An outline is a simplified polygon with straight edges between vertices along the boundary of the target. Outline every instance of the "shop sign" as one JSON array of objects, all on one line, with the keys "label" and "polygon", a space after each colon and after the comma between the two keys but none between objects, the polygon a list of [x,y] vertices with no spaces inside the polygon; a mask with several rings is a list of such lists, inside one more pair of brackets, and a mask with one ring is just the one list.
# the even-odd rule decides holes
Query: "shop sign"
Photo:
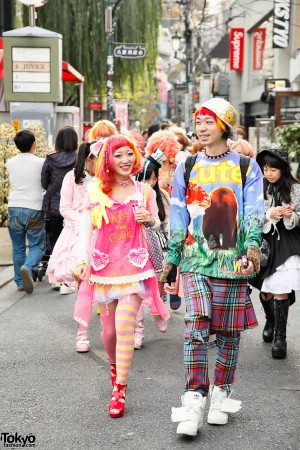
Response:
[{"label": "shop sign", "polygon": [[87,109],[93,111],[101,111],[102,109],[102,102],[96,101],[92,101],[94,102],[89,102],[87,105]]},{"label": "shop sign", "polygon": [[284,89],[290,87],[290,83],[288,79],[265,79],[265,92],[271,92],[275,89]]},{"label": "shop sign", "polygon": [[26,47],[12,47],[12,92],[17,93],[50,93],[51,86],[50,71],[50,48],[38,48],[34,47],[30,48]]},{"label": "shop sign", "polygon": [[273,48],[287,48],[289,45],[290,16],[290,0],[274,0],[274,9],[273,32],[273,38],[272,36],[273,44]]},{"label": "shop sign", "polygon": [[230,33],[230,70],[234,70],[239,71],[243,70],[244,50],[244,37],[245,33],[244,28],[231,28]]},{"label": "shop sign", "polygon": [[262,70],[263,66],[263,56],[265,44],[266,36],[266,28],[258,28],[254,31],[253,36],[253,70]]}]

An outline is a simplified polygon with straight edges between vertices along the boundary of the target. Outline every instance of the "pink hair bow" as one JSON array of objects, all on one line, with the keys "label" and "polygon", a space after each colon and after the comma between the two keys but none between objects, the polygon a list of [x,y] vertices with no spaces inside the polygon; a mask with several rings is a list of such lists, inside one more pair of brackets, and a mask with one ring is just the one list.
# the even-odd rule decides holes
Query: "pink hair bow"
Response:
[{"label": "pink hair bow", "polygon": [[105,143],[107,140],[107,138],[101,138],[98,140],[90,146],[90,154],[91,154],[96,157],[98,157],[100,151],[102,147]]}]

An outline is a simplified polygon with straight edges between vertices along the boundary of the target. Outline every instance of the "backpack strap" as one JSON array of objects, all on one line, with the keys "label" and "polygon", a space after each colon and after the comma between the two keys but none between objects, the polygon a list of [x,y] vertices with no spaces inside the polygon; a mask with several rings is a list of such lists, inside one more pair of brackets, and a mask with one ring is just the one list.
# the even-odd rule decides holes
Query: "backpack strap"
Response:
[{"label": "backpack strap", "polygon": [[240,169],[241,173],[242,183],[243,188],[244,188],[247,178],[247,173],[250,162],[250,157],[240,154]]},{"label": "backpack strap", "polygon": [[193,166],[194,166],[198,155],[196,153],[195,155],[191,155],[186,158],[185,165],[185,170],[184,177],[186,188],[187,189],[189,181],[191,170],[192,172]]}]

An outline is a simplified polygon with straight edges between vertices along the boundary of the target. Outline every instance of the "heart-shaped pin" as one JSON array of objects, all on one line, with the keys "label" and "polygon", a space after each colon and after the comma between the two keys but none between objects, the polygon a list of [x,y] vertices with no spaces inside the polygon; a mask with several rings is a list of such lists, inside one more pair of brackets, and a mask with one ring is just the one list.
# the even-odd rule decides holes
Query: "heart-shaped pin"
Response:
[{"label": "heart-shaped pin", "polygon": [[149,256],[148,251],[144,248],[139,247],[138,249],[131,249],[129,253],[128,254],[128,258],[132,265],[134,265],[136,267],[143,268],[146,264],[149,258]]},{"label": "heart-shaped pin", "polygon": [[109,262],[109,257],[108,255],[103,253],[98,250],[94,249],[92,252],[91,259],[91,266],[92,266],[94,270],[98,271],[106,267]]}]

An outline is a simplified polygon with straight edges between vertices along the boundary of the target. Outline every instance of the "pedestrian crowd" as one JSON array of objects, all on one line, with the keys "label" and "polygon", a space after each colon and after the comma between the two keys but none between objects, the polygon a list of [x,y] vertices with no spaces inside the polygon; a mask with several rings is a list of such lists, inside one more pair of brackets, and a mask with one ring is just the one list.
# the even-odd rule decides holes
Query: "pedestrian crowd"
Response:
[{"label": "pedestrian crowd", "polygon": [[[231,414],[240,411],[241,401],[231,398],[238,360],[241,332],[258,325],[251,297],[252,286],[258,289],[267,320],[262,331],[264,341],[271,344],[271,356],[276,359],[284,359],[287,354],[287,326],[289,309],[295,301],[295,291],[300,291],[300,181],[293,176],[286,150],[278,148],[268,148],[255,155],[254,149],[246,139],[246,127],[237,126],[237,112],[231,104],[222,98],[211,98],[193,113],[194,130],[187,134],[184,129],[167,122],[152,125],[144,132],[123,130],[119,124],[104,120],[97,121],[87,134],[87,141],[79,145],[76,131],[70,126],[59,129],[55,143],[55,151],[43,159],[35,156],[35,135],[29,130],[20,130],[13,141],[21,153],[6,162],[10,184],[8,207],[8,226],[13,250],[14,280],[18,290],[32,294],[36,270],[42,263],[51,288],[65,295],[76,293],[74,318],[77,323],[77,333],[74,337],[76,352],[83,353],[90,351],[89,328],[94,304],[99,315],[102,340],[109,364],[112,395],[108,410],[112,419],[124,415],[127,379],[135,349],[141,349],[145,343],[144,309],[148,309],[158,330],[163,333],[167,332],[170,314],[184,304],[184,381],[181,406],[172,408],[171,420],[177,423],[177,434],[195,436],[202,427],[205,407],[209,398],[208,424],[225,426]],[[208,355],[210,347],[217,349],[211,384],[208,370]]]}]

